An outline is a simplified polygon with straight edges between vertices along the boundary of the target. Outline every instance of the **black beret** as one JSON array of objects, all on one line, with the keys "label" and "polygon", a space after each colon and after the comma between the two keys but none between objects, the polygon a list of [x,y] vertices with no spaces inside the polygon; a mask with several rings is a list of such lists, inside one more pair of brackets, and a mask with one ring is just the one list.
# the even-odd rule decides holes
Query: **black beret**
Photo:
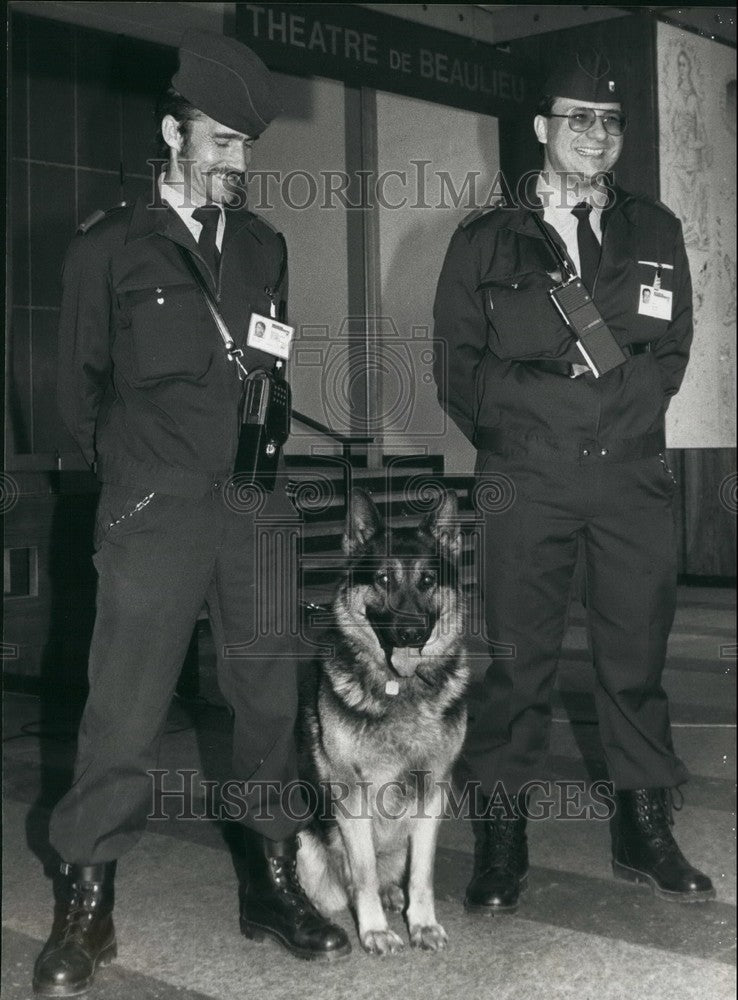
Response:
[{"label": "black beret", "polygon": [[192,29],[185,33],[179,47],[179,67],[172,79],[172,86],[196,108],[222,125],[252,137],[258,136],[282,109],[275,97],[275,81],[266,66],[250,48],[232,38],[208,31]]},{"label": "black beret", "polygon": [[543,88],[543,94],[555,97],[565,97],[580,101],[610,103],[621,101],[620,83],[613,71],[610,61],[604,53],[594,50],[574,52],[558,63],[550,73]]}]

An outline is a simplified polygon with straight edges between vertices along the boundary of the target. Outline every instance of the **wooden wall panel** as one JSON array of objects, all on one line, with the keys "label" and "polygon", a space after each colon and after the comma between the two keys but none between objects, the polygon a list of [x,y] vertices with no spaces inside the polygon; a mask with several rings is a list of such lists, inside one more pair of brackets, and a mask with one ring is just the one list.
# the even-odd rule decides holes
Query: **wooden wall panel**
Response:
[{"label": "wooden wall panel", "polygon": [[736,578],[736,448],[720,449],[682,449],[683,539],[683,562],[679,570],[688,577]]},{"label": "wooden wall panel", "polygon": [[151,172],[145,160],[155,154],[151,97],[161,89],[176,66],[176,55],[164,47],[13,12],[10,21],[10,170],[9,211],[11,248],[9,259],[9,333],[10,381],[6,404],[6,459],[10,468],[56,468],[57,454],[64,457],[65,467],[82,468],[84,464],[76,446],[60,422],[55,403],[56,335],[63,256],[79,222],[96,209],[105,209],[150,188]]},{"label": "wooden wall panel", "polygon": [[4,641],[6,645],[3,672],[21,685],[30,681],[45,687],[67,690],[84,688],[86,681],[86,660],[94,617],[96,575],[92,562],[92,537],[98,488],[92,474],[16,473],[6,479],[6,486],[11,483],[15,499],[8,499],[5,521],[4,549],[28,549],[34,551],[38,569],[36,593],[4,597]]}]

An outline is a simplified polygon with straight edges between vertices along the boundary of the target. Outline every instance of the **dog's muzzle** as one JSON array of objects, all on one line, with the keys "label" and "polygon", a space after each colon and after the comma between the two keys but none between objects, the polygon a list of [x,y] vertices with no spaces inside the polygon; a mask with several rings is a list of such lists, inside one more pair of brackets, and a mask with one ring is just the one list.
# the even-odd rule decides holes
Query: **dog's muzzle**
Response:
[{"label": "dog's muzzle", "polygon": [[421,627],[414,627],[410,626],[391,631],[395,631],[393,646],[398,647],[412,647],[420,649],[425,645],[429,638],[432,630],[425,626]]},{"label": "dog's muzzle", "polygon": [[[421,659],[421,651],[429,640],[436,622],[430,621],[428,616],[407,616],[404,622],[398,623],[396,616],[389,620],[380,615],[368,616],[372,627],[386,655],[389,666],[398,676],[411,676],[415,671],[415,666]],[[402,655],[396,655],[399,650],[403,651]]]}]

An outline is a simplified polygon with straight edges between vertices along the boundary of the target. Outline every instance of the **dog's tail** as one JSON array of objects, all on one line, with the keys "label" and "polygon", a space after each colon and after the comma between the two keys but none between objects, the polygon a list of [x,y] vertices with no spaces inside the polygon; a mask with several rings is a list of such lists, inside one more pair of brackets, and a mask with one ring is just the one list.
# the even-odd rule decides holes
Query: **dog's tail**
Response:
[{"label": "dog's tail", "polygon": [[348,895],[332,863],[328,849],[322,839],[310,829],[299,832],[300,845],[297,855],[297,870],[299,879],[307,895],[320,912],[325,915],[337,912],[346,908],[348,904]]}]

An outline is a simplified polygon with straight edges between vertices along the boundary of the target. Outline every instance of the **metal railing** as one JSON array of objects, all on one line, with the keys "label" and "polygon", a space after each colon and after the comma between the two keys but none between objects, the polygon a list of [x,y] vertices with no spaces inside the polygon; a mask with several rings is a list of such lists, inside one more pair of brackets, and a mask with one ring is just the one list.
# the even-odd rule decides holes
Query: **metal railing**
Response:
[{"label": "metal railing", "polygon": [[355,446],[374,444],[374,436],[360,435],[347,435],[333,430],[321,422],[298,411],[293,409],[292,418],[323,435],[341,444],[343,457],[350,461],[352,457],[351,449]]}]

